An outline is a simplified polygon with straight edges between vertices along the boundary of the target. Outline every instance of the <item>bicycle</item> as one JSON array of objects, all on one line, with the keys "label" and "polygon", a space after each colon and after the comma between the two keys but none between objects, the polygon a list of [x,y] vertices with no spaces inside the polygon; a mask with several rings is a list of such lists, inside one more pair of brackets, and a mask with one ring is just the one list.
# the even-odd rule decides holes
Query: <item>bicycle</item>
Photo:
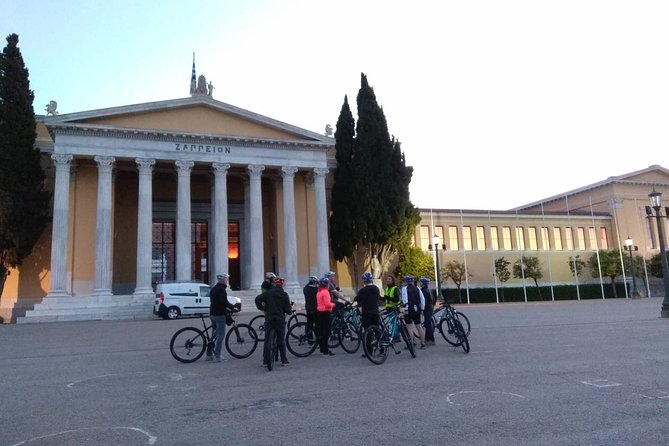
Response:
[{"label": "bicycle", "polygon": [[446,302],[441,313],[441,317],[438,327],[439,331],[447,342],[455,347],[462,347],[465,353],[469,353],[470,347],[467,333],[454,308]]},{"label": "bicycle", "polygon": [[[341,346],[344,351],[351,354],[357,352],[360,346],[361,340],[360,327],[355,323],[360,319],[357,308],[354,308],[350,303],[346,303],[343,309],[333,311],[330,319],[331,327],[331,332],[328,342],[328,348],[331,349]],[[305,357],[310,355],[315,351],[319,344],[319,339],[315,330],[308,330],[306,322],[298,322],[290,327],[286,335],[286,347],[295,357]]]},{"label": "bicycle", "polygon": [[443,305],[434,311],[432,318],[434,328],[438,329],[444,339],[450,344],[454,346],[458,346],[458,339],[454,335],[452,324],[447,323],[446,330],[443,329],[442,325],[446,317],[446,310],[452,311],[456,319],[460,321],[466,335],[469,336],[471,330],[471,326],[469,320],[465,314],[452,307],[448,301],[444,301]]},{"label": "bicycle", "polygon": [[[170,342],[170,351],[173,357],[177,360],[184,363],[191,363],[196,361],[201,358],[207,348],[213,349],[217,337],[209,335],[213,325],[207,326],[204,315],[200,313],[200,317],[203,325],[203,329],[192,327],[186,327],[179,330],[174,334]],[[230,355],[236,358],[241,359],[249,357],[256,350],[258,342],[257,337],[254,329],[249,324],[237,324],[236,319],[236,312],[231,315],[232,323],[226,333],[225,344],[226,349]]]},{"label": "bicycle", "polygon": [[386,310],[384,317],[380,318],[379,325],[370,325],[365,331],[363,337],[363,348],[366,356],[373,364],[380,365],[387,359],[389,349],[392,348],[395,354],[400,354],[402,350],[398,350],[395,345],[396,341],[394,340],[396,333],[399,333],[412,357],[416,357],[414,346],[409,334],[403,318],[398,310]]},{"label": "bicycle", "polygon": [[[264,325],[265,319],[265,314],[261,314],[254,317],[250,320],[249,325],[254,329],[257,334],[259,341],[265,341],[265,329]],[[288,319],[286,327],[289,327],[299,322],[306,322],[307,318],[306,313],[298,312],[295,308],[295,304],[291,302],[292,311],[291,315]]]}]

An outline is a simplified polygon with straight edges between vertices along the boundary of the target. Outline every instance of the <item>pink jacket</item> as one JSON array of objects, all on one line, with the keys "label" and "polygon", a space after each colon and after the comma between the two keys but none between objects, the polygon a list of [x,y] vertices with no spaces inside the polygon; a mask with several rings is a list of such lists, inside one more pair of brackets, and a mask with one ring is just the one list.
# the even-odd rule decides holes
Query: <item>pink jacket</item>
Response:
[{"label": "pink jacket", "polygon": [[331,312],[334,307],[334,303],[331,300],[331,296],[329,290],[321,287],[318,291],[316,296],[317,300],[317,311],[322,312]]}]

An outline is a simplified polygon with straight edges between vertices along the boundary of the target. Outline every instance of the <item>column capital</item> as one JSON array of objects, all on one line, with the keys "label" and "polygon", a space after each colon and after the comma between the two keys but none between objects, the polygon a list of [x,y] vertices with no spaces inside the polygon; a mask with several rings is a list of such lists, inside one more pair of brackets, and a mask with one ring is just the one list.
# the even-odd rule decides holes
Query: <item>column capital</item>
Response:
[{"label": "column capital", "polygon": [[281,169],[282,174],[283,178],[288,178],[293,177],[298,170],[298,168],[297,167],[289,166],[282,166]]},{"label": "column capital", "polygon": [[313,171],[314,175],[316,178],[320,177],[324,177],[329,173],[329,169],[327,168],[314,168]]},{"label": "column capital", "polygon": [[260,178],[262,172],[265,168],[265,166],[263,165],[248,165],[247,167],[249,174],[250,178]]},{"label": "column capital", "polygon": [[221,174],[226,175],[229,169],[230,169],[231,165],[227,163],[223,163],[213,162],[212,165],[215,175]]},{"label": "column capital", "polygon": [[194,161],[188,161],[178,160],[174,162],[176,166],[178,175],[180,175],[189,176],[194,165]]},{"label": "column capital", "polygon": [[73,160],[73,156],[68,154],[53,154],[52,153],[51,158],[56,166],[68,166],[70,165],[72,160]]},{"label": "column capital", "polygon": [[155,159],[136,158],[135,161],[137,165],[140,172],[143,173],[148,173],[152,171],[153,167],[155,164]]},{"label": "column capital", "polygon": [[111,171],[112,168],[115,161],[114,157],[99,156],[95,156],[94,159],[97,164],[100,171]]}]

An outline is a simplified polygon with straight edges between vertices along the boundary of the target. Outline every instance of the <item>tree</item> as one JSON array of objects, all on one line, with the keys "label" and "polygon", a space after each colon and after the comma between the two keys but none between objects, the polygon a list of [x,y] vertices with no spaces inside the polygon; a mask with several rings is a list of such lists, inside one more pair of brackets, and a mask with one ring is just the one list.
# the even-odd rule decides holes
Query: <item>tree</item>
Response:
[{"label": "tree", "polygon": [[497,278],[502,284],[501,290],[502,298],[502,302],[504,302],[504,283],[508,281],[511,277],[511,273],[508,268],[511,263],[503,257],[500,258],[495,260],[494,266],[495,268],[495,273]]},{"label": "tree", "polygon": [[539,279],[543,278],[543,274],[541,269],[541,265],[538,257],[529,257],[521,256],[521,258],[515,261],[513,267],[513,278],[531,278],[534,282],[538,293],[539,299],[542,299],[541,292],[538,282]]},{"label": "tree", "polygon": [[400,252],[399,257],[399,264],[395,272],[395,277],[402,277],[408,274],[410,274],[417,278],[422,277],[426,277],[432,280],[434,279],[434,266],[433,257],[429,254],[417,247],[409,247]]},{"label": "tree", "polygon": [[599,252],[592,255],[588,261],[588,265],[590,269],[592,277],[595,278],[600,277],[600,268],[601,270],[601,276],[610,278],[613,291],[614,298],[618,298],[615,282],[616,277],[622,274],[622,270],[618,251],[612,251],[600,250]]},{"label": "tree", "polygon": [[580,255],[576,255],[569,260],[568,263],[571,273],[577,275],[575,276],[579,276],[582,272],[586,265],[587,265],[586,262],[581,259]]},{"label": "tree", "polygon": [[[661,258],[659,253],[654,255],[650,259],[648,263],[648,268],[651,275],[658,278],[663,278],[663,273],[661,263]],[[666,252],[667,258],[669,262],[669,252]],[[641,263],[637,261],[636,265],[641,265]]]},{"label": "tree", "polygon": [[453,281],[456,286],[458,290],[458,297],[459,303],[462,303],[461,288],[462,283],[467,279],[474,276],[468,272],[464,263],[457,260],[453,260],[446,263],[444,267],[441,278],[445,283],[449,278]]},{"label": "tree", "polygon": [[353,120],[346,97],[338,120],[335,145],[337,165],[331,205],[330,232],[335,260],[346,262],[356,288],[361,270],[371,270],[377,278],[389,267],[394,255],[400,250],[409,246],[411,235],[420,219],[419,212],[410,201],[408,187],[414,170],[406,164],[399,142],[390,138],[384,113],[378,104],[374,92],[363,73],[357,98],[358,120],[353,134],[352,128]]},{"label": "tree", "polygon": [[28,73],[18,46],[18,35],[10,34],[7,38],[7,45],[0,56],[0,296],[3,290],[5,282],[10,269],[21,265],[23,261],[32,251],[38,239],[44,230],[49,218],[50,193],[46,191],[44,186],[45,176],[40,164],[41,155],[39,149],[34,147],[36,136],[36,125],[33,108],[34,95],[29,86]]}]

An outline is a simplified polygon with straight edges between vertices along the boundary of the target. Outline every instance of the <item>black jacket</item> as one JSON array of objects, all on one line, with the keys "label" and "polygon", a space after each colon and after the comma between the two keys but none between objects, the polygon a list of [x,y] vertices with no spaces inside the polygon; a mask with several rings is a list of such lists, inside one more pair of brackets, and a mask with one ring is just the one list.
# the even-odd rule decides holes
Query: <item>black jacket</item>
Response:
[{"label": "black jacket", "polygon": [[285,315],[291,314],[292,310],[289,297],[282,287],[275,286],[269,290],[260,294],[255,298],[255,302],[258,309],[265,312],[266,319],[271,320],[276,320],[285,321]]},{"label": "black jacket", "polygon": [[305,300],[305,310],[308,312],[317,312],[317,302],[316,297],[318,290],[318,286],[314,284],[308,283],[303,289],[304,296]]},{"label": "black jacket", "polygon": [[369,284],[360,289],[354,299],[358,304],[360,306],[361,314],[379,314],[379,304],[381,304],[381,297],[379,288],[373,284]]},{"label": "black jacket", "polygon": [[221,316],[225,314],[234,310],[234,306],[228,302],[226,290],[227,286],[220,283],[218,283],[210,290],[210,316]]}]

